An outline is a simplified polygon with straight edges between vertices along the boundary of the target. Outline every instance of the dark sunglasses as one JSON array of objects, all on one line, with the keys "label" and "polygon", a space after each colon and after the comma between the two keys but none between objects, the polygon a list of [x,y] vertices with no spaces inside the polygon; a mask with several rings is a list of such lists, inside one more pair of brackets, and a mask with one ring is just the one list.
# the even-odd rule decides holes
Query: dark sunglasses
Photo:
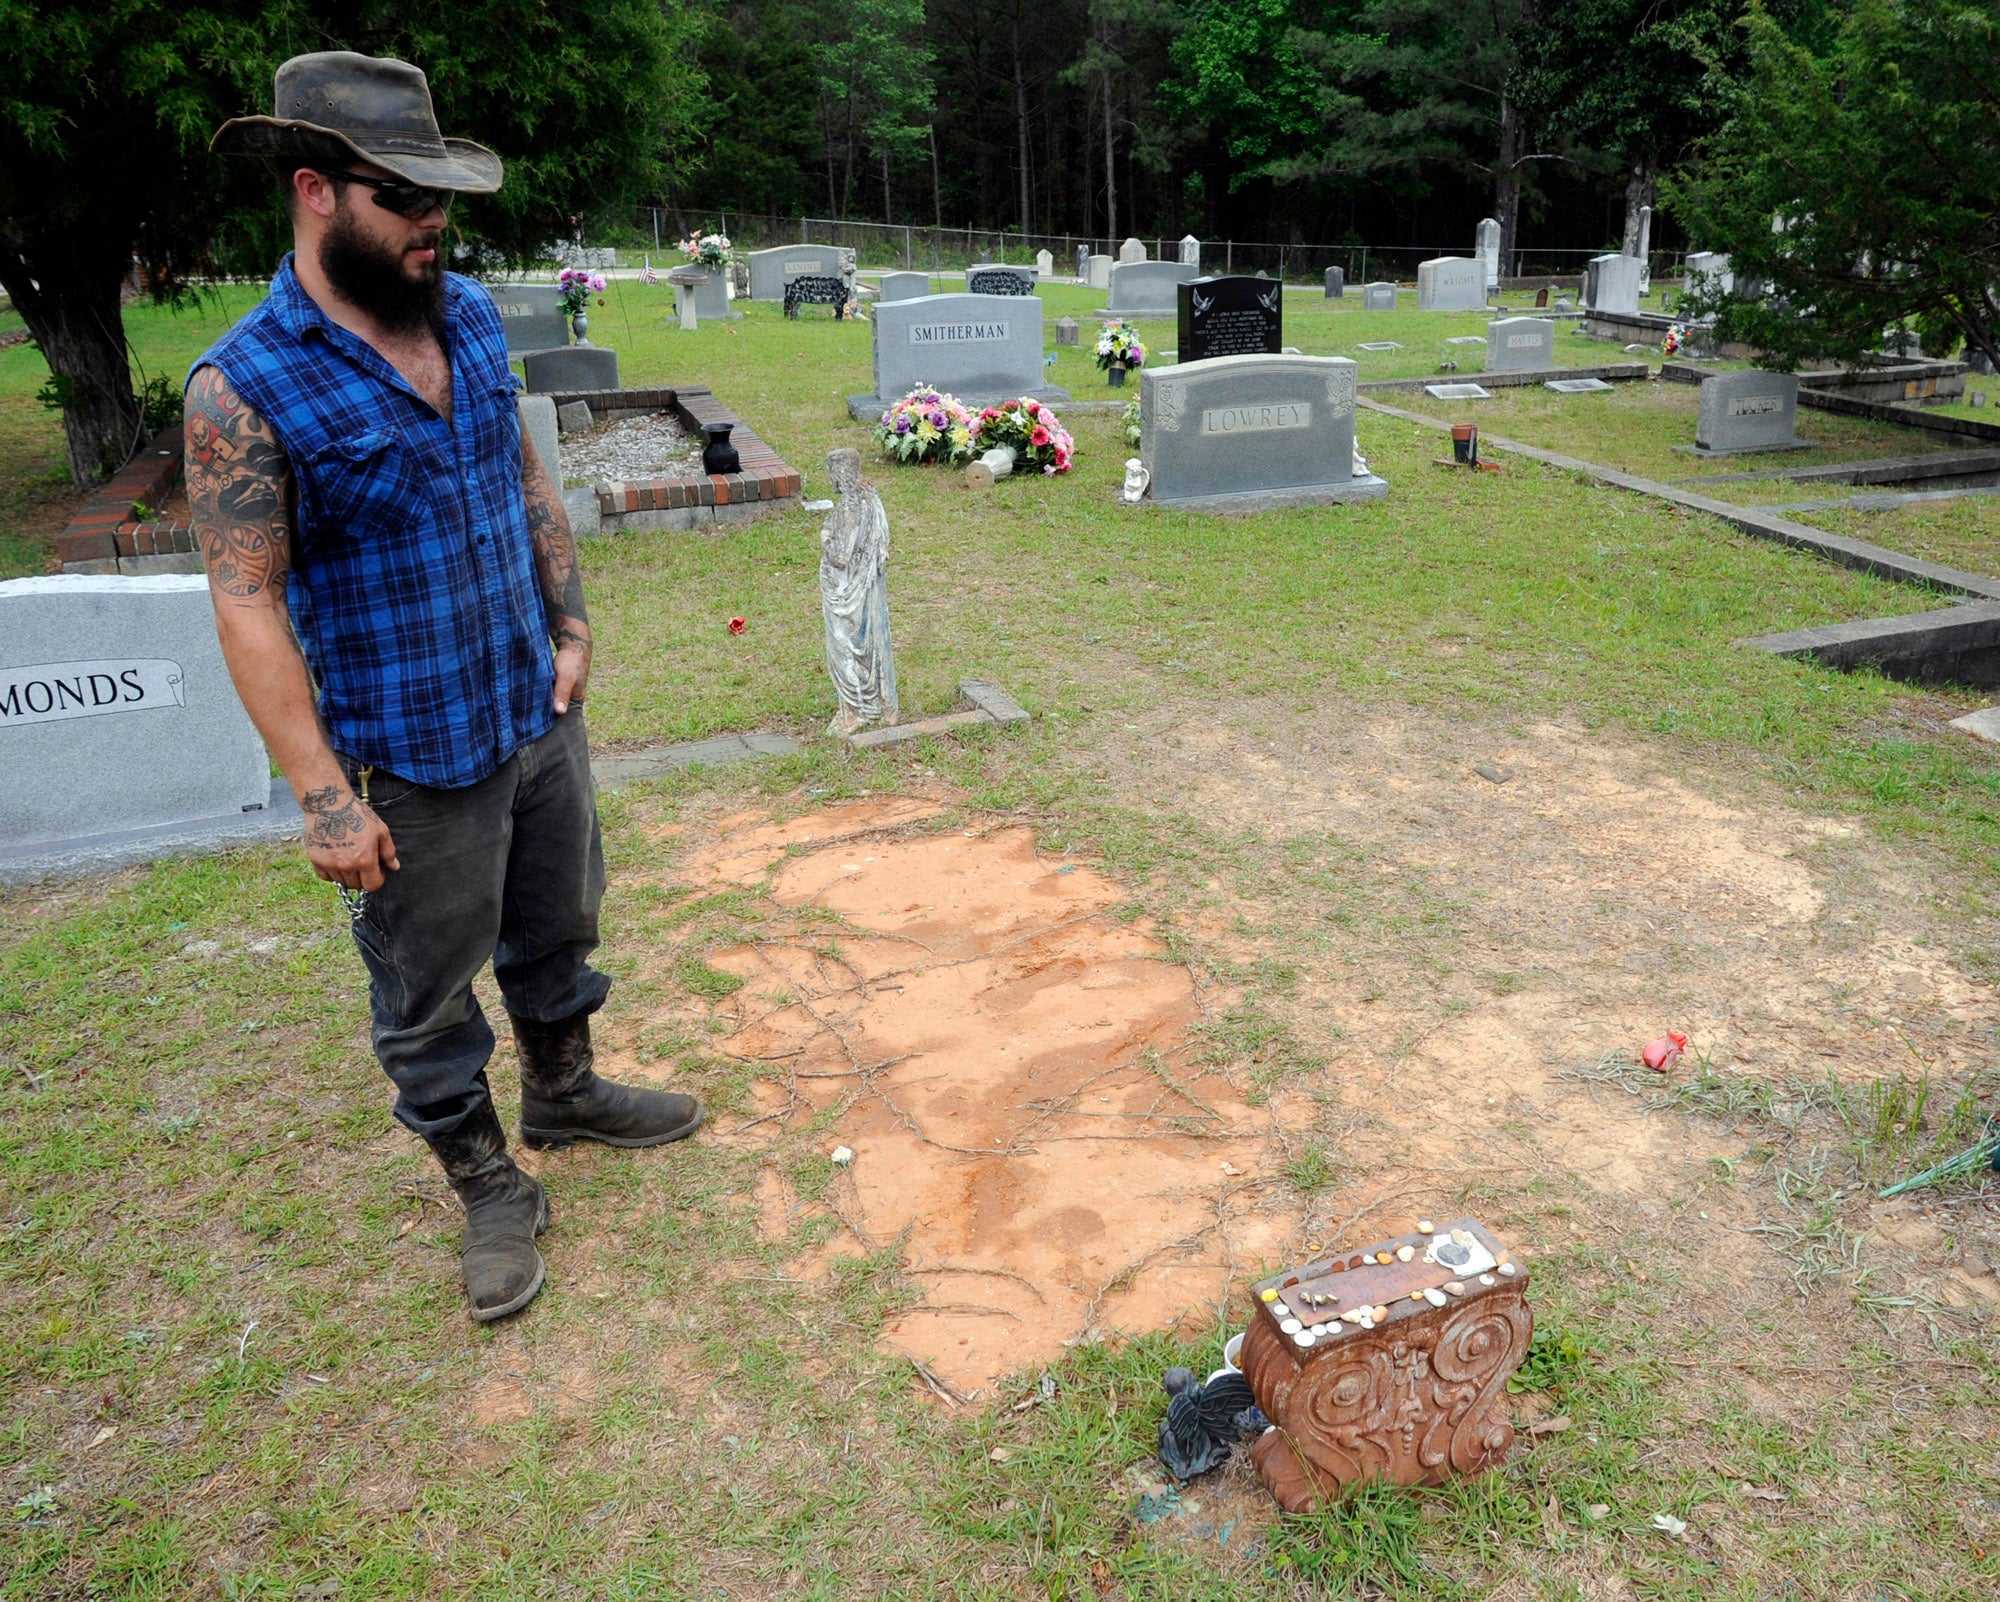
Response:
[{"label": "dark sunglasses", "polygon": [[338,170],[316,169],[325,178],[363,185],[374,191],[371,198],[377,206],[410,220],[416,220],[428,214],[434,207],[448,211],[454,195],[452,190],[420,186],[398,180],[383,180]]}]

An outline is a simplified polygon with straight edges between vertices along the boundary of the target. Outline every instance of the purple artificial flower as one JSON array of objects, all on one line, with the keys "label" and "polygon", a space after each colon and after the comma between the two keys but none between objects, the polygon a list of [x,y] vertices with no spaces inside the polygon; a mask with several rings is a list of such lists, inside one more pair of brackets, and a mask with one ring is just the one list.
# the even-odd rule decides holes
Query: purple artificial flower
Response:
[{"label": "purple artificial flower", "polygon": [[894,425],[894,431],[899,435],[904,435],[910,432],[910,423],[907,416],[897,416]]},{"label": "purple artificial flower", "polygon": [[929,415],[929,420],[933,427],[941,429],[945,428],[947,424],[947,417],[942,409],[935,409]]}]

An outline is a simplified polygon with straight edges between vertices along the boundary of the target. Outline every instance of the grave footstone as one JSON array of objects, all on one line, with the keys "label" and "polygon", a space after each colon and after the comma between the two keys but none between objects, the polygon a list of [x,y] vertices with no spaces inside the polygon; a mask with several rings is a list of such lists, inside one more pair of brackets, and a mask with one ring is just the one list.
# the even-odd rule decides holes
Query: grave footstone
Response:
[{"label": "grave footstone", "polygon": [[508,356],[515,357],[530,351],[554,348],[570,344],[570,323],[561,306],[561,290],[555,286],[499,283],[487,287],[501,318]]},{"label": "grave footstone", "polygon": [[1117,265],[1111,270],[1107,311],[1115,316],[1160,318],[1177,316],[1177,286],[1196,277],[1195,269],[1179,262],[1136,261]]},{"label": "grave footstone", "polygon": [[1226,512],[1287,504],[1318,504],[1377,498],[1388,487],[1374,474],[1354,474],[1356,365],[1348,358],[1243,354],[1142,371],[1142,462],[1151,483],[1144,502]]},{"label": "grave footstone", "polygon": [[1469,382],[1426,384],[1425,393],[1436,399],[1455,400],[1488,399],[1492,396],[1483,386]]},{"label": "grave footstone", "polygon": [[915,298],[930,293],[930,282],[927,274],[916,272],[892,272],[884,274],[881,280],[881,299],[885,302]]},{"label": "grave footstone", "polygon": [[1179,242],[1178,258],[1183,264],[1193,266],[1199,272],[1201,261],[1201,242],[1190,234],[1184,236]]},{"label": "grave footstone", "polygon": [[1577,394],[1610,392],[1614,386],[1604,380],[1595,378],[1544,381],[1543,387],[1553,392],[1564,394]]},{"label": "grave footstone", "polygon": [[1068,391],[1043,383],[1043,301],[1037,296],[1002,296],[953,293],[885,303],[877,307],[871,324],[874,392],[848,397],[849,413],[858,420],[874,423],[888,406],[920,384],[951,393],[967,405],[980,406],[1021,395],[1057,403],[1070,399]]},{"label": "grave footstone", "polygon": [[232,687],[220,650],[207,579],[202,575],[114,576],[67,574],[0,581],[0,866],[12,849],[212,820],[241,825],[244,813],[269,809],[273,790],[266,751]]},{"label": "grave footstone", "polygon": [[1331,267],[1325,271],[1325,299],[1344,299],[1345,278],[1343,268]]},{"label": "grave footstone", "polygon": [[[835,277],[852,283],[853,268],[849,253],[832,245],[798,244],[748,252],[751,282],[750,299],[783,303],[785,282],[800,277]],[[713,315],[704,308],[703,315]]]},{"label": "grave footstone", "polygon": [[1585,285],[1585,302],[1592,311],[1631,315],[1638,312],[1642,264],[1638,258],[1616,254],[1605,254],[1591,259]]},{"label": "grave footstone", "polygon": [[1497,220],[1489,217],[1481,220],[1475,231],[1475,256],[1482,264],[1485,288],[1489,295],[1497,293],[1499,286],[1499,260],[1500,226]]},{"label": "grave footstone", "polygon": [[1113,256],[1105,254],[1092,254],[1087,257],[1084,277],[1088,287],[1101,290],[1109,290],[1111,271],[1117,263]]},{"label": "grave footstone", "polygon": [[556,393],[615,389],[619,387],[618,357],[614,350],[598,346],[576,346],[565,349],[527,353],[522,359],[528,390],[532,393]]},{"label": "grave footstone", "polygon": [[1695,446],[1696,453],[1714,455],[1811,448],[1808,442],[1799,441],[1795,436],[1798,380],[1795,375],[1753,369],[1704,378],[1700,390]]},{"label": "grave footstone", "polygon": [[1136,237],[1128,237],[1119,248],[1117,255],[1118,263],[1143,263],[1148,259],[1145,247]]},{"label": "grave footstone", "polygon": [[[550,401],[560,434],[567,434],[588,432],[593,425],[593,418],[588,403],[578,400],[556,406]],[[538,397],[528,396],[523,399],[533,399]]]},{"label": "grave footstone", "polygon": [[1200,277],[1177,287],[1178,348],[1182,363],[1236,355],[1282,353],[1282,288],[1267,280],[1237,276]]},{"label": "grave footstone", "polygon": [[1397,303],[1397,286],[1391,282],[1377,281],[1365,285],[1363,291],[1363,310],[1368,311],[1395,311]]},{"label": "grave footstone", "polygon": [[1423,311],[1463,311],[1484,309],[1487,299],[1482,266],[1472,258],[1444,257],[1420,263],[1418,273],[1418,310]]},{"label": "grave footstone", "polygon": [[1555,324],[1550,320],[1525,317],[1497,319],[1487,326],[1485,370],[1489,372],[1524,371],[1555,366],[1554,351]]}]

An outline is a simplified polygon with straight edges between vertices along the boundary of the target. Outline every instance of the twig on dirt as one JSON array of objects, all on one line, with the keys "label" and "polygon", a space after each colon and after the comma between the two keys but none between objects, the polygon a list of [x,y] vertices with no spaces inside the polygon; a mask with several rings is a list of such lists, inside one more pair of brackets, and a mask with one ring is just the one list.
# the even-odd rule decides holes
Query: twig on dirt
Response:
[{"label": "twig on dirt", "polygon": [[1094,1333],[1098,1313],[1105,1299],[1116,1290],[1127,1284],[1145,1267],[1158,1257],[1193,1246],[1217,1229],[1219,1223],[1212,1221],[1197,1230],[1176,1240],[1155,1246],[1117,1272],[1101,1286],[1087,1307],[1076,1339],[1080,1340]]},{"label": "twig on dirt", "polygon": [[1043,1292],[1033,1282],[1017,1272],[998,1268],[968,1265],[947,1265],[920,1267],[906,1267],[901,1271],[910,1274],[941,1275],[945,1276],[972,1275],[1002,1278],[1016,1282],[1031,1292],[1038,1301],[1046,1301]]},{"label": "twig on dirt", "polygon": [[25,1062],[17,1061],[13,1064],[27,1080],[31,1092],[40,1092],[48,1076],[44,1074],[39,1074],[30,1069]]},{"label": "twig on dirt", "polygon": [[1020,1315],[1008,1309],[986,1304],[942,1303],[919,1302],[903,1310],[899,1316],[906,1317],[914,1313],[963,1314],[978,1316],[1000,1315],[1021,1323]]},{"label": "twig on dirt", "polygon": [[913,1372],[942,1400],[955,1407],[965,1405],[968,1399],[957,1392],[936,1376],[927,1364],[918,1359],[910,1359]]},{"label": "twig on dirt", "polygon": [[1213,1112],[1177,1113],[1163,1113],[1150,1109],[1144,1112],[1130,1112],[1085,1110],[1061,1106],[1058,1102],[1032,1102],[1017,1105],[1016,1110],[1035,1111],[1057,1115],[1112,1119],[1132,1119],[1144,1121],[1156,1118],[1193,1119],[1210,1119],[1225,1121],[1222,1115]]},{"label": "twig on dirt", "polygon": [[725,1048],[718,1048],[721,1055],[743,1063],[764,1063],[777,1062],[802,1055],[811,1048],[809,1042],[787,1051],[763,1055],[748,1055],[730,1051]]},{"label": "twig on dirt", "polygon": [[260,1321],[253,1319],[246,1324],[239,1337],[236,1355],[239,1365],[245,1361],[248,1344],[252,1334],[259,1326]]}]

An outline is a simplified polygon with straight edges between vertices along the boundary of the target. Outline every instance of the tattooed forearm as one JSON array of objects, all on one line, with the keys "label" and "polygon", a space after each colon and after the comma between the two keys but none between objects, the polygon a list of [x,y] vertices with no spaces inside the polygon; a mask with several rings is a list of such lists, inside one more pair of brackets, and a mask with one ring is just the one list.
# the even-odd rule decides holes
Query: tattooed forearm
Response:
[{"label": "tattooed forearm", "polygon": [[301,799],[301,807],[305,815],[305,838],[308,848],[344,846],[367,830],[368,812],[345,784],[309,790]]},{"label": "tattooed forearm", "polygon": [[187,391],[184,431],[186,476],[192,521],[212,583],[219,593],[247,601],[268,592],[281,598],[290,574],[292,479],[288,461],[264,420],[241,400],[218,369],[206,366],[196,374]]},{"label": "tattooed forearm", "polygon": [[580,570],[568,519],[548,473],[530,448],[523,452],[523,487],[529,532],[550,632],[559,645],[578,644],[587,652],[590,645],[590,632]]}]

